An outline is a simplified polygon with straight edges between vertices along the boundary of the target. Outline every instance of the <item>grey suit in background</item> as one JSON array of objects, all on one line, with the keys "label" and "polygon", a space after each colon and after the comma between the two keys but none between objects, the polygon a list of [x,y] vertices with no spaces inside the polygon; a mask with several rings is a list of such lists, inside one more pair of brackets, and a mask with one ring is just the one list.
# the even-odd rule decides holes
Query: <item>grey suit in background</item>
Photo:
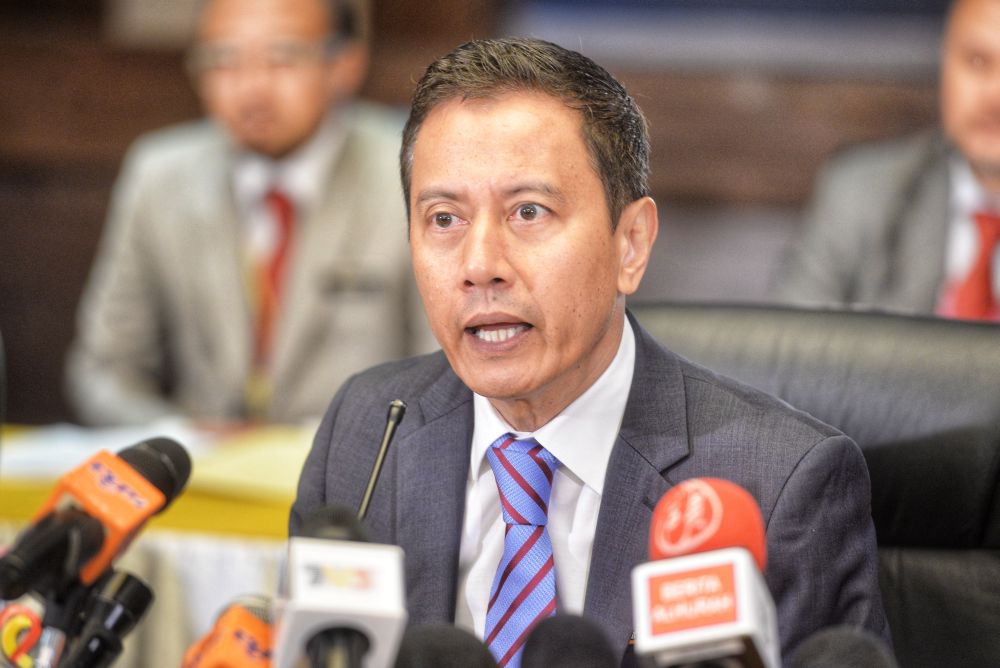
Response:
[{"label": "grey suit in background", "polygon": [[[630,570],[646,559],[651,511],[665,492],[684,479],[699,476],[725,477],[747,488],[761,505],[767,533],[768,565],[765,576],[777,604],[783,655],[823,626],[842,624],[864,626],[890,642],[879,590],[868,473],[859,448],[845,435],[772,397],[690,363],[662,347],[632,319],[637,338],[635,372],[622,425],[609,462],[592,555],[584,613],[606,630],[615,648],[624,652],[632,630]],[[411,623],[454,621],[458,559],[473,426],[472,393],[454,374],[442,353],[380,366],[352,378],[338,393],[321,426],[304,467],[290,521],[292,535],[311,512],[329,503],[358,508],[378,448],[390,399],[401,398],[409,407],[372,500],[367,522],[371,540],[403,546],[409,607]]]},{"label": "grey suit in background", "polygon": [[[129,153],[117,183],[105,232],[79,311],[79,332],[68,361],[68,395],[83,421],[100,424],[137,423],[174,413],[217,420],[244,419],[245,384],[251,367],[253,331],[241,256],[242,240],[230,181],[235,149],[219,126],[204,120],[160,131],[139,140]],[[339,111],[348,127],[343,148],[330,173],[324,201],[296,225],[274,351],[274,390],[268,420],[286,422],[321,416],[333,393],[350,374],[381,362],[436,348],[412,279],[396,157],[400,143],[401,118],[387,110],[365,105]],[[160,389],[164,384],[173,387],[168,397]]]},{"label": "grey suit in background", "polygon": [[850,305],[932,315],[943,279],[949,219],[949,147],[939,132],[928,132],[914,136],[855,147],[834,158],[821,174],[806,215],[801,236],[790,249],[776,278],[773,294],[780,301],[803,305]]}]

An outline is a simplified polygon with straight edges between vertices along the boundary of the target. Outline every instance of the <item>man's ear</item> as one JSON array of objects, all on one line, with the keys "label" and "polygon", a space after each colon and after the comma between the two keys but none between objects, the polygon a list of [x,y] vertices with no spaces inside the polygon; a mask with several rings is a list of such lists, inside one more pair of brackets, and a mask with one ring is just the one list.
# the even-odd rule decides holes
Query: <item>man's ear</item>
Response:
[{"label": "man's ear", "polygon": [[615,233],[615,238],[619,253],[618,292],[624,295],[633,294],[638,288],[647,266],[658,232],[658,217],[656,204],[652,198],[647,196],[634,201],[625,207],[621,213]]},{"label": "man's ear", "polygon": [[341,46],[338,52],[329,60],[328,80],[334,102],[351,98],[358,94],[368,74],[369,62],[369,54],[367,46],[359,40],[352,40]]}]

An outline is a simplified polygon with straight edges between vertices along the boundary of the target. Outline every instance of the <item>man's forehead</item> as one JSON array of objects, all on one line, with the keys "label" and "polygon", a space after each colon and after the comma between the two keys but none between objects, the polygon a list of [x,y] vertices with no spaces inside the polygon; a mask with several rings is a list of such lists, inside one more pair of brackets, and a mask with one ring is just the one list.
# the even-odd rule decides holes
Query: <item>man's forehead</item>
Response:
[{"label": "man's forehead", "polygon": [[333,20],[328,3],[323,0],[207,0],[200,21],[199,38],[204,40],[239,38],[243,34],[262,32],[271,36],[294,35],[317,37],[327,33]]},{"label": "man's forehead", "polygon": [[413,152],[414,162],[419,162],[422,154],[435,154],[444,148],[455,158],[463,155],[467,158],[476,152],[483,153],[485,159],[516,156],[533,161],[553,151],[562,152],[566,159],[578,149],[588,151],[580,113],[568,107],[555,97],[535,92],[517,92],[489,98],[452,98],[435,106],[425,118],[415,136]]},{"label": "man's forehead", "polygon": [[422,125],[426,125],[429,119],[463,110],[471,110],[483,113],[489,113],[508,107],[511,103],[520,104],[538,109],[540,114],[559,110],[563,110],[569,115],[575,116],[582,123],[582,117],[579,110],[566,103],[563,98],[539,89],[527,88],[503,88],[486,93],[466,94],[457,94],[440,100],[430,108]]}]

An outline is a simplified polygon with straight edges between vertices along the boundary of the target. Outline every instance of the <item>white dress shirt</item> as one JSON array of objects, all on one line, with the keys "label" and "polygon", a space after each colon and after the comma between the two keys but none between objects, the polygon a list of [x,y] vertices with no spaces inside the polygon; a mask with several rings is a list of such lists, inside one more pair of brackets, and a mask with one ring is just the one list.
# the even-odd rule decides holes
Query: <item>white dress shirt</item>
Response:
[{"label": "white dress shirt", "polygon": [[556,574],[557,610],[581,615],[584,606],[592,548],[608,462],[621,425],[635,364],[635,341],[633,331],[626,317],[619,348],[611,363],[596,382],[557,416],[533,433],[519,432],[510,427],[484,396],[474,395],[474,427],[460,552],[456,614],[456,623],[483,638],[489,595],[495,573],[503,553],[504,526],[495,479],[485,454],[492,442],[508,431],[520,438],[533,437],[560,461],[553,483],[548,514],[548,529],[553,547]]},{"label": "white dress shirt", "polygon": [[[979,250],[979,232],[972,216],[978,211],[990,211],[1000,214],[1000,195],[987,192],[980,184],[967,161],[956,155],[949,164],[950,170],[951,192],[949,207],[950,217],[945,262],[945,278],[941,294],[946,295],[951,287],[964,279],[971,269]],[[994,294],[1000,295],[1000,247],[994,249],[992,285]]]},{"label": "white dress shirt", "polygon": [[265,201],[266,194],[272,189],[278,189],[293,202],[296,222],[306,220],[309,213],[321,202],[331,169],[343,145],[347,126],[342,115],[351,111],[345,109],[335,109],[327,114],[314,134],[305,143],[290,154],[277,160],[253,152],[241,152],[236,158],[232,178],[238,214],[245,241],[244,248],[249,258],[256,260],[269,258],[277,242],[277,221]]}]

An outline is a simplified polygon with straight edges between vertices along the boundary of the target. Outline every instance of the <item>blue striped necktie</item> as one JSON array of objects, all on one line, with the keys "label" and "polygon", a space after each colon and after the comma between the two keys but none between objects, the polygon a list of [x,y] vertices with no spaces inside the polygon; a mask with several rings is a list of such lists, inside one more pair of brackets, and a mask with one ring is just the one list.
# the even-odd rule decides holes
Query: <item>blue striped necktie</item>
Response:
[{"label": "blue striped necktie", "polygon": [[553,477],[560,462],[533,439],[517,440],[509,433],[494,441],[486,454],[496,479],[506,530],[504,541],[504,551],[491,588],[485,627],[485,642],[501,667],[517,668],[520,664],[521,650],[528,634],[537,622],[555,613],[556,605],[555,573],[552,546],[547,527],[547,512]]}]

